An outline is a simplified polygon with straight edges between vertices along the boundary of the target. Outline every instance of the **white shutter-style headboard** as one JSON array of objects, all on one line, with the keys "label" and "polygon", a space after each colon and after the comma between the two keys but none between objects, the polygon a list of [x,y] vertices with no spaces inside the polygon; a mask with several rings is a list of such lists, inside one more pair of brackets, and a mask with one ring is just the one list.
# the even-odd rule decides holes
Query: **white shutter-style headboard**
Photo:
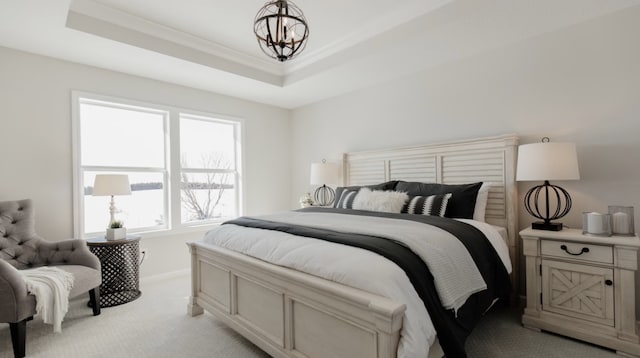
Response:
[{"label": "white shutter-style headboard", "polygon": [[451,184],[459,184],[477,182],[491,182],[486,212],[486,222],[506,228],[508,233],[510,254],[514,270],[513,280],[514,287],[518,287],[516,271],[518,267],[517,190],[515,179],[518,137],[514,135],[499,136],[456,141],[401,148],[347,153],[343,155],[343,172],[345,185],[364,185],[375,184],[391,180],[399,180]]}]

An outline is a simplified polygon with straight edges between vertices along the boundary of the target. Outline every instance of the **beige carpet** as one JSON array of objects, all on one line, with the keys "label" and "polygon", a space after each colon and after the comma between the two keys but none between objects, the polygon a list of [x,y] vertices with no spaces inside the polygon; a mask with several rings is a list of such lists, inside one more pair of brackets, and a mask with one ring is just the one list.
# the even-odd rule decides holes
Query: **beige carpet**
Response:
[{"label": "beige carpet", "polygon": [[[160,282],[142,284],[143,296],[136,301],[120,306],[103,309],[101,316],[93,317],[85,299],[73,301],[63,325],[63,333],[53,334],[51,326],[45,325],[38,319],[28,323],[27,334],[27,357],[39,358],[108,357],[168,357],[177,358],[187,357],[248,358],[269,356],[208,314],[192,318],[187,316],[186,311],[190,280],[187,275]],[[518,311],[511,309],[499,309],[489,314],[474,331],[467,344],[468,357],[551,357],[566,358],[570,357],[591,358],[619,357],[610,351],[555,335],[534,332],[520,326]],[[8,325],[2,324],[0,328],[0,357],[13,357]]]}]

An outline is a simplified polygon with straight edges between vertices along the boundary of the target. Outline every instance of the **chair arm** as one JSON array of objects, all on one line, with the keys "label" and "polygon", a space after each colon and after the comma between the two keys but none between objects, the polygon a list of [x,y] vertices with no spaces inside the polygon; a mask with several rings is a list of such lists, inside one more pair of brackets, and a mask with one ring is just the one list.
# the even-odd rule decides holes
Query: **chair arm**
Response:
[{"label": "chair arm", "polygon": [[18,301],[28,295],[26,284],[22,276],[15,267],[3,260],[0,260],[0,322],[13,322],[16,318],[18,310]]},{"label": "chair arm", "polygon": [[89,250],[85,240],[75,239],[71,239],[56,242],[42,241],[38,247],[39,255],[44,264],[54,264],[80,265],[90,267],[100,271],[101,265],[99,259]]}]

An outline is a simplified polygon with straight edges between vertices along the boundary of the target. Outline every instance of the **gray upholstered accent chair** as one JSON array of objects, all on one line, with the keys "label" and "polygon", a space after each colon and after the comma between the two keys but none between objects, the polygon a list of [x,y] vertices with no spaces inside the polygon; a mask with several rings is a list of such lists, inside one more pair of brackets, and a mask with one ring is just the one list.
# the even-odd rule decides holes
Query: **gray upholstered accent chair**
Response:
[{"label": "gray upholstered accent chair", "polygon": [[58,267],[74,274],[74,285],[68,297],[72,298],[89,292],[90,303],[94,315],[100,315],[99,296],[99,286],[101,282],[101,271],[100,262],[97,257],[90,252],[84,240],[67,240],[56,242],[49,242],[36,235],[35,228],[34,210],[31,200],[0,202],[0,322],[9,323],[15,357],[25,357],[26,329],[26,323],[34,317],[36,304],[35,297],[27,292],[26,284],[18,270],[27,269],[45,265]]}]

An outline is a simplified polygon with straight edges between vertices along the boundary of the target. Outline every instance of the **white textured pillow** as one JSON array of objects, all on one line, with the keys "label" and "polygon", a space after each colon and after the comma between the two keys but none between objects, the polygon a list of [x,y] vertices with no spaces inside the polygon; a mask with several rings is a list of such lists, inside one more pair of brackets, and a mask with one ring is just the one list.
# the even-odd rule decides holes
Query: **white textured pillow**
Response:
[{"label": "white textured pillow", "polygon": [[405,203],[408,199],[408,193],[392,191],[384,191],[372,190],[368,188],[361,188],[353,201],[353,209],[383,212],[400,213]]},{"label": "white textured pillow", "polygon": [[485,219],[486,207],[488,199],[489,190],[493,183],[489,182],[483,182],[483,183],[479,190],[477,194],[473,217],[473,220],[484,222],[486,221]]}]

